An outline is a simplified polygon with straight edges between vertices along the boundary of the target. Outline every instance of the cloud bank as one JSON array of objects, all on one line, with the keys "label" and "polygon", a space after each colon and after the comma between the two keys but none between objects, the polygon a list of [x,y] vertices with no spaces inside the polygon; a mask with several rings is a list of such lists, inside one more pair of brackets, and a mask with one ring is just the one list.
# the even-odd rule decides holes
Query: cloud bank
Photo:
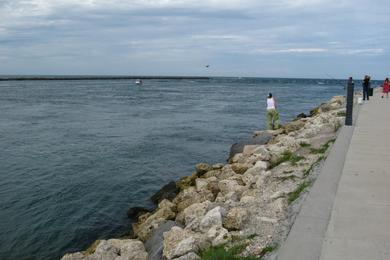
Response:
[{"label": "cloud bank", "polygon": [[[329,75],[342,78],[352,75],[358,77],[367,73],[381,78],[390,73],[388,44],[390,23],[388,17],[390,9],[385,1],[341,0],[278,0],[274,1],[252,0],[133,0],[129,1],[109,0],[0,0],[0,74],[113,74],[255,76],[298,77],[322,77]],[[211,64],[210,69],[205,69],[204,64]]]}]

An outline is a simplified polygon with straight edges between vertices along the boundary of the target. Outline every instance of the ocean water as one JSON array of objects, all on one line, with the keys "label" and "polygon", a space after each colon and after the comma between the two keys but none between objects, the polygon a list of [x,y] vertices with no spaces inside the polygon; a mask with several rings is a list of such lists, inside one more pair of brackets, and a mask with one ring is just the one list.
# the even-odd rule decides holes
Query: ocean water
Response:
[{"label": "ocean water", "polygon": [[126,215],[127,208],[135,206],[151,206],[149,199],[162,185],[191,173],[196,163],[203,162],[214,163],[227,161],[230,145],[264,128],[265,99],[269,91],[273,93],[279,105],[282,122],[289,121],[302,112],[306,112],[335,95],[344,94],[344,81],[303,79],[217,78],[206,80],[144,80],[142,87],[129,80],[31,81],[0,81],[0,259],[58,259],[65,253],[84,249],[96,239],[118,236],[129,230],[130,223]]}]

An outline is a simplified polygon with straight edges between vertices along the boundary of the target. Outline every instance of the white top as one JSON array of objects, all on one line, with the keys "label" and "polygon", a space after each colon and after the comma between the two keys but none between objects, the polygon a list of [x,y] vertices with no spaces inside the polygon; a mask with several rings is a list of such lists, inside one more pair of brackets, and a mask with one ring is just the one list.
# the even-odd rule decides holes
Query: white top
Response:
[{"label": "white top", "polygon": [[273,98],[273,97],[271,98],[267,98],[267,110],[273,109],[277,108],[275,106],[275,102]]}]

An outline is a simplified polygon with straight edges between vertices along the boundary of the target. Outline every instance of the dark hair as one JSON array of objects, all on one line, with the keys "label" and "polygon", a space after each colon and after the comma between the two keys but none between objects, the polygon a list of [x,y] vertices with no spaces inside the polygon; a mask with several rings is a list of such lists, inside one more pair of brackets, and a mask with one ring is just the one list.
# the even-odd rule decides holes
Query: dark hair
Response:
[{"label": "dark hair", "polygon": [[269,93],[268,98],[272,98],[272,93]]}]

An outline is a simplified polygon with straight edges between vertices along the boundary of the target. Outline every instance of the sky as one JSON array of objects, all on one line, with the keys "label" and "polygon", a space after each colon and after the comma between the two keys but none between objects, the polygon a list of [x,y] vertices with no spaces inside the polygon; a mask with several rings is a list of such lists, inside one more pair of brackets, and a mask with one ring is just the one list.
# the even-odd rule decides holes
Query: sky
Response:
[{"label": "sky", "polygon": [[0,75],[136,75],[228,76],[320,78],[360,78],[367,73],[377,80],[390,75],[390,4],[383,0],[179,0],[0,0]]}]

